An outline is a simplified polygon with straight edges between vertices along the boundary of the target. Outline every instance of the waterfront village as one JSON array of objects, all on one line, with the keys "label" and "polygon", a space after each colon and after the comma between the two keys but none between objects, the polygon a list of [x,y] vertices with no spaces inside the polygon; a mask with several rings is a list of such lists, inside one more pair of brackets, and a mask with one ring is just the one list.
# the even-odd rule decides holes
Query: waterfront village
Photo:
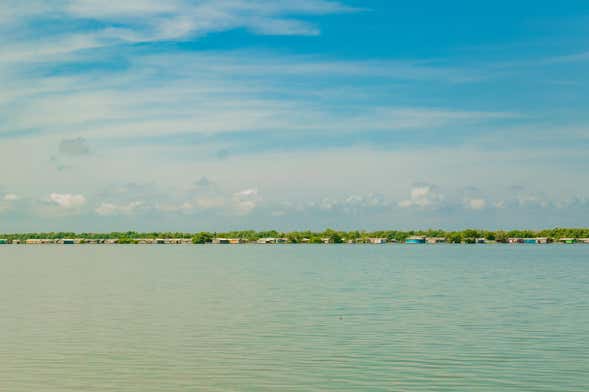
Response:
[{"label": "waterfront village", "polygon": [[383,231],[369,233],[356,231],[344,232],[329,229],[322,232],[303,232],[281,233],[274,231],[263,232],[247,231],[230,232],[221,234],[204,232],[194,234],[184,233],[143,233],[131,232],[102,234],[86,233],[82,234],[66,233],[5,234],[0,239],[0,245],[63,245],[106,244],[181,245],[204,244],[227,245],[256,244],[260,245],[277,244],[369,244],[373,245],[394,244],[418,245],[423,244],[553,244],[589,244],[589,229],[555,229],[539,231],[480,231],[471,229],[457,232],[446,232],[439,230],[417,231],[419,232]]}]

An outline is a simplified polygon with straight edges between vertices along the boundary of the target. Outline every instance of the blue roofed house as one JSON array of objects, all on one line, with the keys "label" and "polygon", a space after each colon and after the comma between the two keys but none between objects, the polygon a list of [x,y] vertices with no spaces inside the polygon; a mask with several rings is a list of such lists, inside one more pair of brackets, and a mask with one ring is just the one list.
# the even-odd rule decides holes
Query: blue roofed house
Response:
[{"label": "blue roofed house", "polygon": [[424,236],[414,236],[407,238],[405,242],[407,244],[425,244],[426,242],[426,237]]}]

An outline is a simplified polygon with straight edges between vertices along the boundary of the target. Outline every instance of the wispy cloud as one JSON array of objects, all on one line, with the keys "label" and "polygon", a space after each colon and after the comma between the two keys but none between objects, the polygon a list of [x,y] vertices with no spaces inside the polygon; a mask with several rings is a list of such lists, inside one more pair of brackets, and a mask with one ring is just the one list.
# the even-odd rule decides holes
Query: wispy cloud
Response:
[{"label": "wispy cloud", "polygon": [[[311,88],[319,74],[302,72],[300,80],[277,98],[284,77],[279,74],[271,77],[273,66],[263,59],[257,64],[255,73],[251,73],[251,59],[240,67],[239,60],[244,54],[192,56],[170,66],[155,65],[151,59],[146,62],[134,57],[134,65],[127,70],[67,77],[41,77],[36,88],[28,85],[33,83],[29,75],[23,75],[21,84],[25,87],[19,95],[0,93],[0,105],[11,105],[10,124],[3,131],[38,129],[55,134],[69,134],[76,131],[86,137],[131,137],[185,133],[201,133],[232,132],[242,130],[271,131],[306,130],[310,129],[346,131],[435,127],[460,123],[485,122],[516,117],[513,113],[458,110],[438,107],[387,107],[380,102],[376,108],[363,101],[355,109],[342,111],[338,104],[344,97],[335,95],[317,99],[318,87]],[[388,78],[372,72],[372,66],[357,64],[350,72],[372,78]],[[316,64],[305,59],[292,57],[291,67],[314,68]],[[345,73],[346,63],[334,63],[330,68],[336,72],[339,66]],[[348,94],[346,106],[355,100],[366,101]],[[236,62],[232,69],[222,70],[229,62]],[[192,68],[191,73],[183,70],[189,64]],[[228,83],[228,78],[245,78]],[[208,75],[206,79],[197,76],[203,73]],[[265,74],[264,67],[270,67]],[[158,62],[167,56],[162,55]]]},{"label": "wispy cloud", "polygon": [[177,39],[239,28],[246,28],[255,33],[277,35],[315,35],[320,32],[317,27],[300,19],[291,19],[285,15],[319,15],[355,11],[357,10],[334,1],[316,0],[304,0],[295,2],[259,0],[255,1],[237,0],[205,0],[197,2],[185,0],[173,0],[163,3],[157,1],[143,0],[128,1],[120,5],[105,7],[103,2],[92,0],[78,0],[73,2],[64,10],[73,16],[109,22],[124,23],[125,27],[110,31],[122,39],[132,41],[151,41]]},{"label": "wispy cloud", "polygon": [[93,21],[92,27],[70,31],[63,31],[59,29],[45,31],[46,39],[41,43],[32,39],[22,39],[23,32],[14,38],[21,38],[19,51],[13,47],[0,47],[5,62],[7,55],[13,60],[51,55],[61,55],[87,49],[111,46],[122,43],[140,43],[188,39],[213,33],[243,28],[257,34],[280,35],[317,35],[320,31],[318,27],[300,18],[306,15],[321,15],[346,12],[354,12],[359,10],[334,1],[318,0],[300,0],[296,2],[284,1],[252,0],[170,0],[165,2],[149,0],[133,0],[105,5],[102,1],[93,0],[45,1],[40,0],[29,2],[24,7],[21,1],[7,0],[8,4],[4,5],[0,14],[0,21],[15,25],[26,26],[40,20],[49,19]]}]

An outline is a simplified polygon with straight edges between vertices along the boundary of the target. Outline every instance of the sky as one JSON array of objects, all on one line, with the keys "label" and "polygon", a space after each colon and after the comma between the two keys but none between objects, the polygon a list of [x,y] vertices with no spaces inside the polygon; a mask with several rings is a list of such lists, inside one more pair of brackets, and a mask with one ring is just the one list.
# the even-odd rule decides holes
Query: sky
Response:
[{"label": "sky", "polygon": [[321,0],[130,0],[115,2],[96,0],[0,0],[0,232],[55,231],[217,231],[239,229],[317,230],[321,229],[532,228],[587,226],[589,216],[589,1],[477,1]]}]

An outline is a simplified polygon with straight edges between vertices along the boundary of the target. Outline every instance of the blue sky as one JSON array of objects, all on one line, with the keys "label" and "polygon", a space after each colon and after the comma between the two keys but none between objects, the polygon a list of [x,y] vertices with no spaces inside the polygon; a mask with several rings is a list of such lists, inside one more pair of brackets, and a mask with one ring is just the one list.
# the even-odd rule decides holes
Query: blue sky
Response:
[{"label": "blue sky", "polygon": [[586,226],[589,216],[589,2],[501,1],[494,2],[270,0],[128,0],[119,4],[94,0],[4,0],[0,15],[0,161],[4,170],[0,182],[0,231],[67,230],[182,230],[347,228],[486,228]]}]

